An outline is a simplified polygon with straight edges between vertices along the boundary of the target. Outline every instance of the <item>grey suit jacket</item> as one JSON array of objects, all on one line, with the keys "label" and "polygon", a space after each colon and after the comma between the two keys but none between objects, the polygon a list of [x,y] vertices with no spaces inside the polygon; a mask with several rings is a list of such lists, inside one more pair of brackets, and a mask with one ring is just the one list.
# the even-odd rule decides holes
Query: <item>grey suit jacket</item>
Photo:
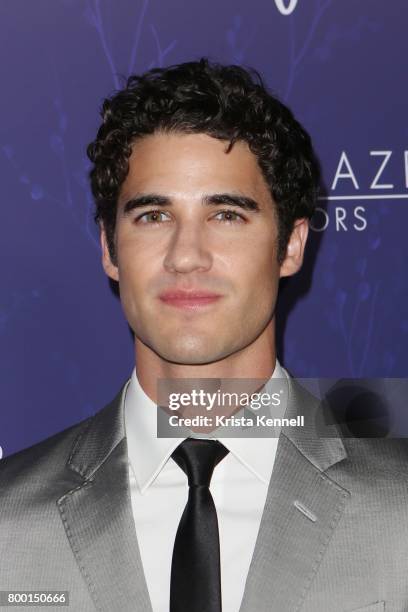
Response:
[{"label": "grey suit jacket", "polygon": [[[292,379],[289,386],[289,413],[307,415],[305,426],[282,431],[255,549],[251,563],[240,612],[340,612],[351,611],[380,612],[408,611],[408,447],[404,440],[320,438],[316,433],[313,416],[318,403]],[[78,612],[118,610],[148,612],[152,610],[136,538],[129,493],[126,437],[124,432],[123,399],[126,384],[112,403],[90,418],[38,444],[0,461],[0,590],[68,590],[70,597],[70,609]]]}]

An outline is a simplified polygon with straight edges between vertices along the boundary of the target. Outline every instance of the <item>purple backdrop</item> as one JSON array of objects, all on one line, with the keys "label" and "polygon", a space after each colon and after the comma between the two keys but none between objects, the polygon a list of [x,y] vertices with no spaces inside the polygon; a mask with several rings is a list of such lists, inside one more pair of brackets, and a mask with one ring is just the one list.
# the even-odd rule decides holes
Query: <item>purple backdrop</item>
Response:
[{"label": "purple backdrop", "polygon": [[408,220],[408,130],[405,118],[408,93],[405,76],[408,6],[404,0],[394,0],[391,7],[380,0],[233,0],[202,2],[195,0],[35,0],[4,0],[0,3],[1,103],[0,167],[2,192],[1,262],[3,275],[0,302],[1,380],[0,444],[6,456],[90,415],[111,399],[133,368],[133,349],[129,330],[100,265],[100,254],[87,178],[86,144],[95,136],[101,99],[123,83],[123,77],[156,65],[164,65],[208,56],[212,59],[257,67],[273,91],[288,103],[312,135],[323,166],[326,188],[316,218],[304,271],[283,285],[279,309],[279,357],[295,376],[369,376],[407,377],[408,299],[406,224]]}]

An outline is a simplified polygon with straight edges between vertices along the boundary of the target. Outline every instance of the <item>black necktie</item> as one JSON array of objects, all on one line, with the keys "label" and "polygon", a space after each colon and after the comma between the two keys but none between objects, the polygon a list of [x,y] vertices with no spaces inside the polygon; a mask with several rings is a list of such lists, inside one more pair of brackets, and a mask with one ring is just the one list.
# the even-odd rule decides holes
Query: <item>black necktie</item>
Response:
[{"label": "black necktie", "polygon": [[209,486],[214,468],[229,452],[220,442],[213,440],[187,438],[173,452],[172,457],[187,476],[189,487],[188,500],[179,524],[174,544],[171,571],[170,612],[221,612],[221,585],[219,539],[218,524],[216,510]]}]

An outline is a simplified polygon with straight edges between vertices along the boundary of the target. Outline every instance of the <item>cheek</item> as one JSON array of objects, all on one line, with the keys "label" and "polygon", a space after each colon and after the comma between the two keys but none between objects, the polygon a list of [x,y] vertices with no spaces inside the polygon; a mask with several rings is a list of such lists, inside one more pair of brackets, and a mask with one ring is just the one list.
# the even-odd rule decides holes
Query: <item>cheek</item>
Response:
[{"label": "cheek", "polygon": [[139,249],[135,249],[133,245],[123,243],[118,250],[118,259],[119,281],[120,298],[125,310],[133,311],[138,310],[140,305],[148,293],[149,281],[151,277],[151,268],[147,263],[145,256]]},{"label": "cheek", "polygon": [[276,287],[279,281],[279,265],[277,261],[277,253],[275,248],[271,245],[269,240],[269,244],[264,245],[260,243],[257,248],[250,253],[246,250],[245,257],[241,263],[241,278],[243,283],[247,285],[250,291],[254,290],[265,292],[273,291]]},{"label": "cheek", "polygon": [[143,278],[143,273],[148,267],[149,260],[154,262],[155,260],[148,248],[139,240],[136,240],[129,230],[124,230],[118,232],[117,241],[117,254],[119,269],[126,278],[134,276],[135,282],[140,278]]},{"label": "cheek", "polygon": [[154,268],[160,271],[165,254],[165,242],[159,234],[163,233],[158,231],[156,235],[154,230],[146,230],[146,236],[143,232],[137,233],[132,226],[118,227],[117,238],[117,253],[119,265],[126,271],[135,271],[143,276],[143,272]]},{"label": "cheek", "polygon": [[251,274],[247,276],[247,281],[248,293],[247,291],[248,304],[247,311],[252,313],[253,320],[262,321],[267,321],[275,309],[278,291],[279,281],[278,266],[275,255],[272,253],[269,259],[266,258],[258,259],[256,268],[251,269]]}]

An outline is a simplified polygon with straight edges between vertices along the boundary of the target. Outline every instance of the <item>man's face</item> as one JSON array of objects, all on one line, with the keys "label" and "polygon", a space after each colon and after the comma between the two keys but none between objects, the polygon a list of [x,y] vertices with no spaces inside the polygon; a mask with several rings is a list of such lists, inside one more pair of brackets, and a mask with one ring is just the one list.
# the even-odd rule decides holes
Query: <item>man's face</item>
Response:
[{"label": "man's face", "polygon": [[[272,324],[280,275],[294,273],[277,264],[277,221],[273,201],[256,159],[245,143],[237,142],[229,153],[225,153],[226,143],[203,134],[155,134],[136,141],[129,162],[129,172],[119,195],[115,236],[117,267],[109,260],[104,231],[102,237],[104,267],[109,276],[119,281],[121,301],[127,319],[137,338],[164,360],[182,364],[204,364],[218,361],[248,347]],[[188,292],[178,300],[176,292]],[[211,297],[193,297],[198,292]]]}]

